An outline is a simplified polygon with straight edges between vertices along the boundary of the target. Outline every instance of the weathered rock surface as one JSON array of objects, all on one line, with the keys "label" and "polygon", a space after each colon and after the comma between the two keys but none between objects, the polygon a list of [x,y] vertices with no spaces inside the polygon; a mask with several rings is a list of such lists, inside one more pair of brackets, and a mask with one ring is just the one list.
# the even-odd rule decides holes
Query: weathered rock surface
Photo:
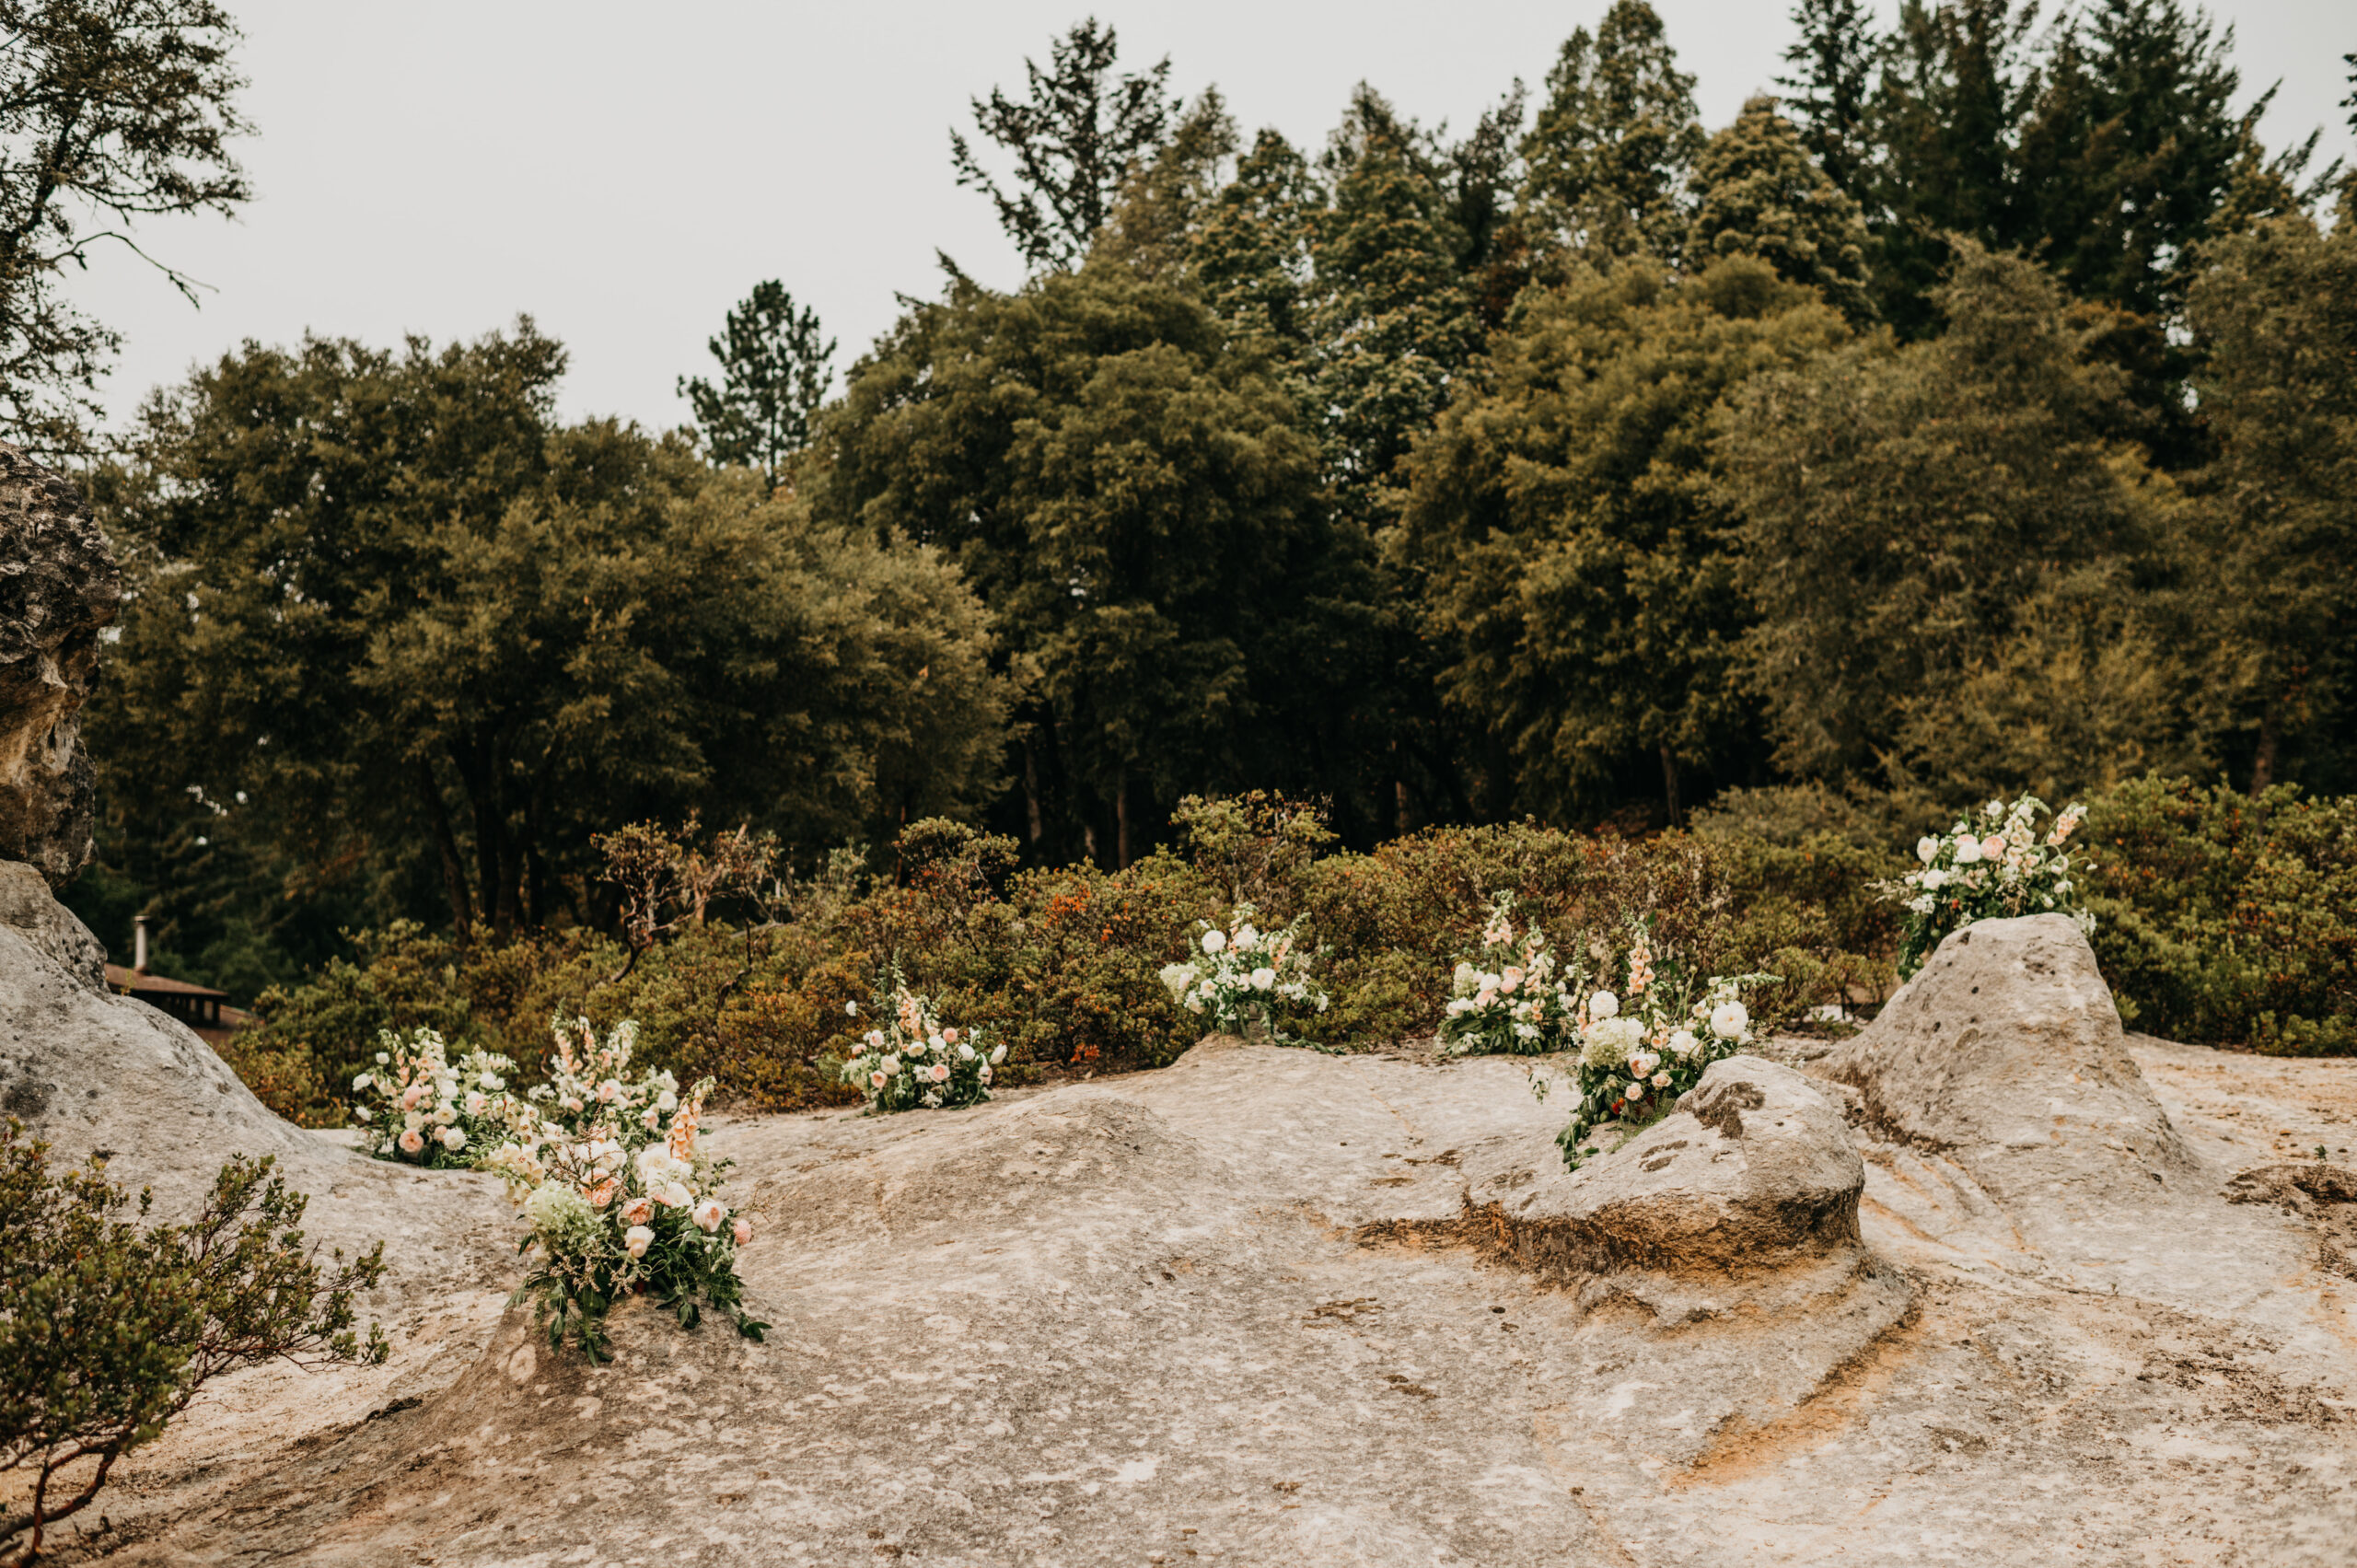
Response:
[{"label": "weathered rock surface", "polygon": [[78,743],[78,714],[97,667],[99,632],[116,618],[121,577],[110,549],[74,482],[0,442],[0,859],[29,863],[55,889],[63,889],[87,862],[92,847],[93,772]]},{"label": "weathered rock surface", "polygon": [[[2357,1509],[2357,1329],[2350,1282],[2320,1266],[2311,1218],[2280,1197],[2232,1204],[2207,1134],[2154,1198],[2111,1203],[2142,1270],[2040,1245],[1950,1151],[1867,1136],[1863,1177],[1811,1085],[1766,1063],[1724,1063],[1682,1113],[1572,1179],[1553,1161],[1561,1108],[1534,1104],[1516,1063],[1338,1058],[1213,1040],[1165,1071],[1018,1095],[967,1110],[874,1119],[837,1114],[719,1121],[711,1132],[761,1232],[744,1259],[751,1304],[776,1331],[754,1345],[711,1323],[692,1335],[639,1307],[616,1315],[617,1365],[551,1354],[458,1249],[437,1260],[413,1227],[469,1214],[476,1178],[390,1172],[412,1228],[395,1365],[375,1375],[239,1378],[125,1470],[100,1546],[129,1563],[927,1562],[948,1564],[1747,1564],[1767,1562],[2347,1563]],[[1481,1224],[1586,1226],[1591,1240],[1663,1226],[1670,1241],[1558,1249],[1527,1264],[1474,1235]],[[2212,1247],[2212,1225],[2234,1226],[2238,1253]],[[1507,1147],[1535,1156],[1519,1182]],[[341,1188],[355,1172],[308,1166]]]}]

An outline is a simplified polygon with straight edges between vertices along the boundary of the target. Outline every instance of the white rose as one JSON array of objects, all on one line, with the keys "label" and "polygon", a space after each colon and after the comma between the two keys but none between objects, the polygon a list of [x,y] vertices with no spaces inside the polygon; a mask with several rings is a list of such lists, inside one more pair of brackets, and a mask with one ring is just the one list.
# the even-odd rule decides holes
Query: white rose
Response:
[{"label": "white rose", "polygon": [[878,1063],[879,1068],[888,1074],[899,1073],[901,1065],[901,1061],[898,1054],[887,1054]]},{"label": "white rose", "polygon": [[669,1207],[687,1208],[692,1201],[692,1195],[684,1184],[676,1180],[669,1183],[661,1193],[654,1195]]},{"label": "white rose", "polygon": [[1938,842],[1934,837],[1925,836],[1919,840],[1916,852],[1920,861],[1928,865],[1935,858],[1938,848]]},{"label": "white rose", "polygon": [[1254,948],[1259,942],[1260,935],[1254,926],[1248,923],[1237,931],[1235,940],[1235,946],[1238,951],[1248,951]]},{"label": "white rose", "polygon": [[1591,997],[1589,1004],[1589,1012],[1592,1019],[1600,1021],[1615,1017],[1619,1012],[1619,1002],[1616,996],[1608,992],[1599,991]]},{"label": "white rose", "polygon": [[1207,955],[1217,955],[1226,947],[1226,936],[1221,932],[1215,929],[1205,933],[1202,939],[1202,948]]},{"label": "white rose", "polygon": [[989,1060],[993,1065],[1003,1063],[1007,1051],[1007,1047],[1003,1044],[992,1051]]},{"label": "white rose", "polygon": [[666,1089],[658,1095],[656,1103],[656,1109],[659,1111],[667,1114],[676,1109],[679,1103],[676,1093]]},{"label": "white rose", "polygon": [[375,1054],[375,1062],[380,1065],[389,1064],[390,1060],[389,1052],[380,1051]]},{"label": "white rose", "polygon": [[1250,981],[1254,989],[1265,992],[1271,989],[1274,983],[1275,978],[1274,970],[1263,967],[1256,970],[1251,973]]},{"label": "white rose", "polygon": [[1659,1072],[1653,1075],[1652,1082],[1654,1086],[1657,1088],[1666,1088],[1672,1083],[1669,1074],[1666,1072]]},{"label": "white rose", "polygon": [[959,1060],[969,1062],[974,1060],[975,1052],[970,1045],[961,1042],[957,1049]]},{"label": "white rose", "polygon": [[372,1085],[374,1075],[365,1073],[358,1075],[354,1079],[353,1086],[354,1092],[364,1092]]},{"label": "white rose", "polygon": [[1723,1039],[1736,1040],[1740,1039],[1747,1027],[1748,1017],[1747,1011],[1740,1002],[1730,1001],[1719,1005],[1712,1010],[1711,1025],[1713,1031]]},{"label": "white rose", "polygon": [[854,1017],[858,1016],[858,1004],[854,1001],[847,1001],[845,1006],[845,1013],[847,1016]]},{"label": "white rose", "polygon": [[654,1230],[644,1225],[633,1225],[625,1233],[625,1245],[633,1259],[642,1259],[655,1237]]},{"label": "white rose", "polygon": [[1949,873],[1944,869],[1934,868],[1921,874],[1921,886],[1926,889],[1935,891],[1945,885],[1949,878]]},{"label": "white rose", "polygon": [[1979,863],[1982,859],[1980,844],[1977,840],[1968,835],[1959,838],[1956,842],[1955,855],[1955,863],[1959,865],[1971,865]]},{"label": "white rose", "polygon": [[1650,1051],[1640,1051],[1630,1059],[1629,1069],[1633,1078],[1643,1079],[1651,1077],[1658,1068],[1660,1060],[1656,1053]]},{"label": "white rose", "polygon": [[709,1233],[716,1232],[727,1215],[727,1209],[715,1199],[707,1198],[694,1207],[691,1217],[698,1227]]},{"label": "white rose", "polygon": [[1671,1035],[1667,1043],[1670,1051],[1681,1058],[1691,1056],[1698,1048],[1700,1041],[1690,1030],[1679,1029]]},{"label": "white rose", "polygon": [[445,1127],[440,1135],[441,1141],[447,1149],[452,1152],[459,1151],[466,1146],[467,1137],[463,1130],[455,1126]]}]

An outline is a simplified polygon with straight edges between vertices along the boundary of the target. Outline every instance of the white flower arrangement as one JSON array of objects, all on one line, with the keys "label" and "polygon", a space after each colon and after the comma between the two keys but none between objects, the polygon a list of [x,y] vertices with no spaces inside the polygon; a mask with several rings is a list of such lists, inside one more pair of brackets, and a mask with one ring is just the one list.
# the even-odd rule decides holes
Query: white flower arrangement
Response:
[{"label": "white flower arrangement", "polygon": [[668,1071],[629,1076],[636,1026],[625,1020],[600,1044],[588,1019],[552,1021],[557,1050],[550,1080],[528,1092],[529,1117],[480,1163],[506,1180],[531,1229],[518,1248],[531,1256],[530,1269],[510,1303],[533,1295],[555,1348],[572,1332],[592,1362],[608,1358],[602,1323],[612,1304],[628,1293],[646,1294],[691,1330],[701,1320],[698,1298],[733,1319],[741,1335],[760,1341],[768,1326],[745,1313],[734,1255],[753,1237],[749,1220],[730,1211],[717,1195],[729,1162],[712,1158],[701,1147],[698,1125],[713,1080],[702,1080],[684,1094]]},{"label": "white flower arrangement", "polygon": [[[1657,955],[1649,920],[1633,920],[1619,992],[1598,988],[1580,1001],[1570,1038],[1577,1043],[1570,1069],[1579,1098],[1571,1121],[1558,1138],[1568,1167],[1574,1168],[1598,1151],[1596,1140],[1616,1126],[1628,1135],[1665,1117],[1712,1063],[1740,1051],[1753,1040],[1744,991],[1781,978],[1764,973],[1697,979],[1678,955]],[[1541,1074],[1533,1077],[1533,1090],[1543,1099],[1550,1080]]]},{"label": "white flower arrangement", "polygon": [[1254,925],[1255,905],[1239,903],[1226,927],[1206,921],[1196,922],[1196,957],[1163,967],[1158,975],[1178,1006],[1207,1018],[1214,1030],[1237,1035],[1260,1028],[1275,1045],[1300,1043],[1283,1030],[1280,1016],[1328,1010],[1329,998],[1309,971],[1314,952],[1306,940],[1298,919],[1275,933],[1262,933]]},{"label": "white flower arrangement", "polygon": [[529,1107],[508,1088],[515,1064],[503,1055],[473,1049],[451,1063],[447,1041],[434,1029],[420,1028],[407,1032],[381,1031],[373,1066],[353,1079],[353,1118],[361,1133],[361,1148],[373,1157],[438,1168],[474,1167],[521,1119],[529,1120]]},{"label": "white flower arrangement", "polygon": [[1577,976],[1560,973],[1557,955],[1536,922],[1517,935],[1513,919],[1515,897],[1505,892],[1494,898],[1476,954],[1456,965],[1438,1035],[1439,1049],[1447,1053],[1545,1054],[1563,1047],[1579,1006]]},{"label": "white flower arrangement", "polygon": [[2065,913],[2091,936],[2096,919],[2084,903],[2079,879],[2093,865],[2063,848],[2086,814],[2076,803],[2065,808],[2043,834],[2037,820],[2049,809],[2034,796],[2025,796],[2009,805],[1996,799],[1958,819],[1947,833],[1923,836],[1916,846],[1918,867],[1877,887],[1886,898],[1902,904],[1907,913],[1898,963],[1902,979],[1915,974],[1947,934],[1980,920],[2048,912]]},{"label": "white flower arrangement", "polygon": [[843,1065],[842,1076],[865,1095],[869,1113],[952,1108],[989,1101],[994,1072],[1007,1055],[1004,1043],[991,1049],[978,1031],[942,1025],[930,1000],[907,989],[896,964],[888,967],[872,1012],[885,1023],[863,1036],[860,1048]]}]

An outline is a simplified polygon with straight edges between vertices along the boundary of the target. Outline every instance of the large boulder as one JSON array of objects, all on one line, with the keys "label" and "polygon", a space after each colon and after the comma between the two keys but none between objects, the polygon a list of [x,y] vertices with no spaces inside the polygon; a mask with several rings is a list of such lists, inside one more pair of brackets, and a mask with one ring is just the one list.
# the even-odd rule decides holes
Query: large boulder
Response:
[{"label": "large boulder", "polygon": [[1566,1280],[1631,1272],[1738,1277],[1821,1260],[1859,1248],[1857,1204],[1865,1173],[1839,1110],[1800,1073],[1755,1056],[1739,1056],[1714,1063],[1666,1119],[1576,1171],[1565,1171],[1550,1143],[1543,1152],[1512,1142],[1494,1143],[1467,1159],[1468,1203],[1496,1217],[1489,1234],[1513,1260],[1549,1277]]},{"label": "large boulder", "polygon": [[2165,1193],[2170,1183],[2197,1176],[2197,1166],[2129,1054],[2117,1008],[2084,935],[2064,915],[2041,915],[1980,922],[1951,935],[1864,1030],[1811,1065],[1812,1072],[1856,1089],[1866,1126],[1893,1142],[1953,1159],[2023,1224],[2045,1215],[2062,1225],[2085,1200],[2144,1202]]},{"label": "large boulder", "polygon": [[86,865],[92,851],[93,772],[78,743],[78,715],[97,667],[99,632],[115,619],[121,594],[120,572],[75,484],[34,461],[18,448],[0,442],[0,859],[29,863],[60,890]]}]

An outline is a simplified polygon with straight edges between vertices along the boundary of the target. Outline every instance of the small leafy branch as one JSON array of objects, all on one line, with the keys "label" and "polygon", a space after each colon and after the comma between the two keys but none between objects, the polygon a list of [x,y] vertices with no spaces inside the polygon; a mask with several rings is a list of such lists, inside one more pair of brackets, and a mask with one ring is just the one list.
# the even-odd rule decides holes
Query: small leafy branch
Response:
[{"label": "small leafy branch", "polygon": [[131,1200],[104,1178],[103,1165],[51,1175],[47,1149],[12,1120],[0,1132],[0,1471],[29,1471],[29,1493],[19,1510],[0,1517],[0,1564],[17,1568],[38,1556],[47,1527],[81,1511],[99,1494],[122,1454],[158,1436],[209,1381],[239,1368],[278,1359],[298,1366],[381,1364],[389,1347],[374,1323],[364,1341],[354,1330],[354,1298],[381,1279],[382,1244],[348,1264],[339,1250],[324,1264],[298,1227],[308,1200],[274,1171],[273,1158],[233,1157],[220,1171],[200,1214],[189,1224],[146,1225],[152,1195],[138,1195],[135,1221],[119,1217]]},{"label": "small leafy branch", "polygon": [[[776,889],[777,843],[772,834],[753,835],[744,824],[733,832],[715,832],[706,846],[699,847],[700,819],[691,813],[677,835],[654,822],[639,822],[591,840],[607,865],[603,878],[618,894],[621,930],[627,956],[621,968],[604,983],[619,983],[663,936],[689,924],[702,925],[713,902],[735,898],[755,903],[767,919],[765,894]],[[747,923],[749,944],[754,923]]]}]

